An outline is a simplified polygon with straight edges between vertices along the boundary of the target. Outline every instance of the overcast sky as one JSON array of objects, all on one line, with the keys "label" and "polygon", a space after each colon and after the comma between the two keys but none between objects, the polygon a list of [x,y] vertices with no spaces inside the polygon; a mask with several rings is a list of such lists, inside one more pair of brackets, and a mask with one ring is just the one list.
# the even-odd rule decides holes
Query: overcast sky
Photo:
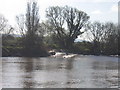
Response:
[{"label": "overcast sky", "polygon": [[[78,8],[78,9],[83,11],[87,13],[90,17],[91,22],[92,21],[94,21],[98,20],[102,22],[111,21],[117,23],[118,19],[118,12],[117,8],[118,2],[120,0],[38,0],[39,8],[40,13],[41,21],[44,20],[45,20],[45,12],[46,8],[48,8],[50,6],[64,6],[66,5]],[[16,16],[17,15],[25,13],[26,9],[26,2],[29,0],[0,0],[0,14],[3,14],[8,20],[11,25],[14,25],[16,22],[15,18]]]},{"label": "overcast sky", "polygon": [[[105,22],[110,21],[116,23],[118,22],[118,1],[120,0],[37,0],[38,2],[40,15],[41,21],[44,21],[45,19],[45,12],[46,8],[48,8],[50,6],[64,6],[66,5],[77,8],[78,9],[87,13],[90,17],[90,21],[96,21]],[[0,14],[4,15],[6,19],[7,18],[9,22],[9,25],[10,23],[13,27],[16,26],[16,15],[24,14],[26,10],[26,3],[31,0],[0,0]]]}]

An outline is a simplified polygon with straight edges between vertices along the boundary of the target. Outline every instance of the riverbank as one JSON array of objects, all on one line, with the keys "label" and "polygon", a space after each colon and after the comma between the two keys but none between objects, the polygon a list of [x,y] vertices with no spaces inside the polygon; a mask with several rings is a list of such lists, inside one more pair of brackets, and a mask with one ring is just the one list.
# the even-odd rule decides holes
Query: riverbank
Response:
[{"label": "riverbank", "polygon": [[[74,57],[78,55],[93,55],[95,54],[84,54],[80,53],[82,54],[78,53],[69,53],[63,50],[58,50],[52,49],[54,50],[49,50],[45,52],[43,50],[42,53],[39,54],[35,56],[26,56],[29,57],[49,57],[62,58],[70,58]],[[26,57],[22,51],[22,48],[13,48],[15,49],[11,48],[2,48],[2,57]],[[115,57],[119,57],[119,55],[95,55],[96,56],[104,56]]]},{"label": "riverbank", "polygon": [[101,55],[103,54],[99,55],[89,54],[84,54],[74,53],[70,53],[63,51],[51,50],[49,51],[50,57],[61,58],[70,58],[80,55],[85,56],[85,55],[89,56],[87,55],[100,56],[104,56],[115,57],[119,57],[119,55]]},{"label": "riverbank", "polygon": [[30,50],[29,49],[25,49],[22,47],[13,47],[15,48],[11,47],[2,47],[2,57],[46,57],[50,56],[50,55],[47,50],[41,49],[43,48],[37,48],[39,49],[35,48]]}]

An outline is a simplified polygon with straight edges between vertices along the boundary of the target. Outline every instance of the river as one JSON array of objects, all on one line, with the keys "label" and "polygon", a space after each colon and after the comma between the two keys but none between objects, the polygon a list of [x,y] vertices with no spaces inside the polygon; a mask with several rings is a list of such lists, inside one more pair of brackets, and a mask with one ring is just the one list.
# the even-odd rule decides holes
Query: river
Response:
[{"label": "river", "polygon": [[118,59],[117,57],[97,56],[85,56],[79,55],[73,58],[56,58],[52,57],[40,58],[32,58],[12,57],[3,57],[2,60],[2,87],[5,88],[117,88],[118,86]]}]

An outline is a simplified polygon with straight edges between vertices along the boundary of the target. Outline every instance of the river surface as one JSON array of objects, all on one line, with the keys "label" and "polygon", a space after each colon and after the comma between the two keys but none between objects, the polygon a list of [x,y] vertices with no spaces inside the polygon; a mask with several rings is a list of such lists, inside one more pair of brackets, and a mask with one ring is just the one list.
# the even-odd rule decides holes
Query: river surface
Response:
[{"label": "river surface", "polygon": [[116,57],[96,56],[84,56],[80,55],[73,58],[66,59],[64,58],[55,58],[51,57],[43,58],[31,58],[11,57],[3,57],[2,60],[2,87],[5,88],[117,88],[118,86],[118,58]]}]

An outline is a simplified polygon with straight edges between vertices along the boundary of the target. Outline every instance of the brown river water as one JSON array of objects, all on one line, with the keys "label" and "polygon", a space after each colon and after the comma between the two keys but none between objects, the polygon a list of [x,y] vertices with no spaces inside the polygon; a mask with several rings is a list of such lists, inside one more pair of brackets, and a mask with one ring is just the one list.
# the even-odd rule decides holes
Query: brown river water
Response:
[{"label": "brown river water", "polygon": [[0,71],[1,69],[2,68],[2,87],[5,88],[117,88],[118,86],[118,59],[117,57],[97,56],[85,56],[79,55],[73,58],[66,58],[68,59],[62,58],[55,58],[51,57],[41,58],[32,58],[12,57],[3,57],[2,60],[2,67],[0,65]]}]

